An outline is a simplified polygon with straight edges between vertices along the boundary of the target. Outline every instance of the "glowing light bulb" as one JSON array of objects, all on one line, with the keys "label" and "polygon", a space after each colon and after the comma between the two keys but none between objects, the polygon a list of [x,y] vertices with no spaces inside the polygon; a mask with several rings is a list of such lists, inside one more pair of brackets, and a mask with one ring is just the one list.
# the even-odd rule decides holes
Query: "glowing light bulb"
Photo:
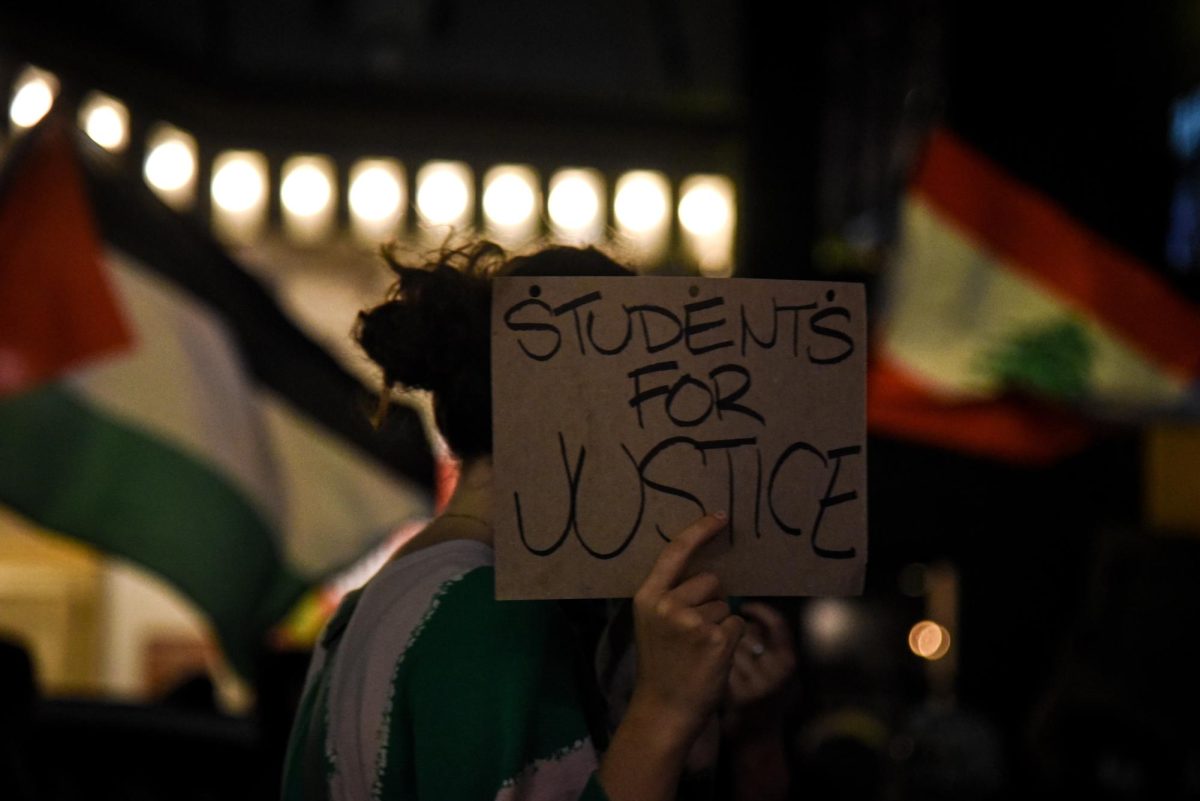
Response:
[{"label": "glowing light bulb", "polygon": [[704,183],[695,185],[684,194],[679,204],[679,216],[682,226],[691,233],[703,237],[718,234],[725,228],[730,218],[730,205],[727,197],[713,184]]},{"label": "glowing light bulb", "polygon": [[718,175],[693,175],[681,183],[678,211],[683,243],[694,259],[701,273],[711,277],[726,276],[731,273],[735,222],[734,185],[729,178]]},{"label": "glowing light bulb", "polygon": [[597,227],[601,205],[599,176],[592,171],[582,170],[562,170],[551,179],[547,207],[552,224],[562,232],[577,232]]},{"label": "glowing light bulb", "polygon": [[668,190],[666,180],[661,174],[648,171],[638,171],[625,174],[617,183],[614,205],[614,213],[619,226],[635,234],[645,234],[661,227],[666,219],[668,204],[667,198]]},{"label": "glowing light bulb", "polygon": [[160,126],[155,134],[150,137],[149,149],[142,170],[147,183],[158,192],[171,194],[181,192],[189,186],[196,175],[196,141],[187,134],[169,126]]},{"label": "glowing light bulb", "polygon": [[402,221],[407,212],[406,178],[403,165],[394,159],[386,158],[361,159],[351,168],[348,196],[351,228],[357,240],[362,244],[374,248],[379,242],[396,236],[402,228]]},{"label": "glowing light bulb", "polygon": [[53,74],[29,65],[21,74],[17,80],[9,111],[10,119],[15,128],[28,128],[37,124],[51,109],[58,91],[58,80]]},{"label": "glowing light bulb", "polygon": [[332,189],[329,177],[317,165],[304,163],[287,170],[281,188],[281,201],[285,210],[299,216],[313,216],[319,214],[328,207],[332,196]]},{"label": "glowing light bulb", "polygon": [[80,122],[87,135],[100,146],[112,152],[118,152],[124,149],[128,141],[129,117],[128,111],[124,104],[110,97],[94,92],[80,109]]},{"label": "glowing light bulb", "polygon": [[[251,244],[258,239],[265,227],[268,195],[267,159],[261,152],[248,150],[223,151],[213,160],[211,181],[209,186],[212,202],[212,223],[214,232],[224,242],[241,245]],[[284,209],[284,224],[295,219],[295,215]]]},{"label": "glowing light bulb", "polygon": [[214,202],[223,210],[235,213],[249,211],[262,202],[265,192],[265,177],[263,172],[250,156],[235,153],[225,158],[215,172],[212,179],[211,189]]},{"label": "glowing light bulb", "polygon": [[491,224],[504,228],[515,228],[527,225],[532,221],[537,201],[535,181],[532,171],[527,168],[513,167],[498,167],[490,171],[484,182],[483,208],[485,216]]},{"label": "glowing light bulb", "polygon": [[352,214],[368,222],[379,222],[388,220],[398,212],[402,201],[401,183],[394,169],[390,169],[382,163],[364,163],[356,170],[350,184],[349,195],[349,204]]},{"label": "glowing light bulb", "polygon": [[423,219],[431,225],[452,225],[464,223],[468,215],[471,198],[469,167],[459,162],[431,162],[423,167],[417,177],[417,208]]},{"label": "glowing light bulb", "polygon": [[927,660],[934,661],[942,658],[950,651],[950,633],[946,628],[933,621],[923,620],[914,625],[910,630],[908,637],[908,645],[913,653]]},{"label": "glowing light bulb", "polygon": [[282,166],[282,180],[279,190],[284,229],[296,241],[312,244],[322,241],[332,232],[335,224],[335,195],[336,169],[331,159],[321,155],[299,155],[289,158]]},{"label": "glowing light bulb", "polygon": [[193,178],[195,171],[195,161],[192,153],[184,142],[176,140],[170,140],[157,145],[149,153],[145,163],[144,172],[146,179],[151,186],[164,191],[173,191],[182,188]]}]

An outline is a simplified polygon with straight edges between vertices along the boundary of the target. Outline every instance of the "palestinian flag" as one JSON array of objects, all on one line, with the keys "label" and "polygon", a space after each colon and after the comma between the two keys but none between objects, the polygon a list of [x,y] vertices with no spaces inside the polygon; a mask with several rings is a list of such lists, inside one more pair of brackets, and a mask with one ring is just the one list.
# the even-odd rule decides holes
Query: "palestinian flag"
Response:
[{"label": "palestinian flag", "polygon": [[1166,414],[1194,415],[1200,408],[1196,382],[1200,372],[1200,310],[1169,287],[1148,266],[1077,221],[1047,197],[1018,180],[946,130],[934,131],[902,207],[899,252],[891,270],[885,315],[880,327],[870,376],[869,417],[874,431],[1012,461],[1044,463],[1080,449],[1091,436],[1087,418],[1131,420]]},{"label": "palestinian flag", "polygon": [[206,234],[159,203],[140,182],[124,177],[105,153],[63,125],[50,120],[15,144],[0,175],[0,501],[39,524],[141,564],[171,581],[208,614],[232,664],[246,675],[267,631],[310,586],[358,559],[406,521],[429,513],[433,459],[417,413],[399,407],[383,433],[369,426],[370,393],[290,322],[263,288],[231,261]]}]

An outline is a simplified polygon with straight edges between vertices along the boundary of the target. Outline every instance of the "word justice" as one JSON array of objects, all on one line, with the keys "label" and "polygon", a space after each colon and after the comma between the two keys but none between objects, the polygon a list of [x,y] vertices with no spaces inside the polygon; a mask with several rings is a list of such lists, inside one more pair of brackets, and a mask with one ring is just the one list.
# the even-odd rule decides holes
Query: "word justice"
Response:
[{"label": "word justice", "polygon": [[[624,477],[611,475],[609,471],[587,470],[588,448],[569,449],[564,434],[558,434],[566,494],[555,513],[533,515],[523,507],[519,490],[512,493],[521,545],[535,556],[548,556],[561,549],[571,536],[595,559],[614,559],[626,550],[641,530],[652,528],[662,540],[670,540],[659,525],[646,519],[649,501],[664,496],[679,499],[694,506],[700,515],[711,510],[697,495],[679,484],[679,471],[655,470],[671,458],[699,457],[704,470],[724,464],[721,498],[709,498],[710,503],[718,502],[730,513],[730,537],[741,531],[760,539],[773,521],[777,534],[795,537],[808,536],[813,553],[824,559],[853,559],[856,548],[834,548],[820,542],[821,525],[833,508],[859,500],[858,490],[839,483],[844,459],[861,456],[862,446],[856,443],[823,450],[808,442],[794,441],[782,448],[765,471],[762,447],[754,436],[706,440],[677,435],[660,441],[637,459],[623,443],[619,445],[631,468]],[[638,499],[632,522],[614,521],[610,508],[594,508],[585,516],[579,498],[589,496],[589,482],[607,486],[628,485],[631,498],[635,493]],[[753,483],[753,508],[747,512],[735,507],[734,500],[743,494],[740,482],[752,479]],[[825,480],[798,483],[783,476],[802,470],[817,471]],[[811,518],[800,520],[794,510],[802,497],[816,510]],[[753,460],[754,470],[735,468],[735,458]],[[542,485],[536,495],[546,498],[553,490]],[[614,542],[613,531],[616,526],[626,531]],[[596,543],[602,538],[609,546],[600,548]]]}]

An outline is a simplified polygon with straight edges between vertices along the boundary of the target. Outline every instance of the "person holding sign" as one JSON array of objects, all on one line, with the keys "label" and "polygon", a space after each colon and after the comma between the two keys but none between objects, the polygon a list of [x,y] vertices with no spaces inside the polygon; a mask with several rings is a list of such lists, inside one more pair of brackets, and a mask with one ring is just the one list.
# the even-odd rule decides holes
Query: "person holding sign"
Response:
[{"label": "person holding sign", "polygon": [[662,551],[634,596],[637,678],[626,713],[610,739],[603,729],[601,701],[589,666],[557,601],[496,601],[492,558],[491,375],[489,344],[491,276],[499,272],[515,275],[629,275],[626,270],[597,251],[557,248],[507,261],[498,246],[486,244],[446,253],[435,263],[414,269],[389,260],[399,279],[389,301],[361,315],[356,337],[368,355],[382,367],[385,385],[431,390],[437,424],[461,463],[459,484],[443,513],[411,540],[363,589],[348,596],[324,632],[315,653],[289,747],[283,786],[284,800],[394,798],[418,799],[569,798],[651,801],[673,799],[687,754],[722,702],[746,623],[731,611],[715,576],[692,569],[695,553],[728,524],[723,513],[707,514],[676,533]]}]

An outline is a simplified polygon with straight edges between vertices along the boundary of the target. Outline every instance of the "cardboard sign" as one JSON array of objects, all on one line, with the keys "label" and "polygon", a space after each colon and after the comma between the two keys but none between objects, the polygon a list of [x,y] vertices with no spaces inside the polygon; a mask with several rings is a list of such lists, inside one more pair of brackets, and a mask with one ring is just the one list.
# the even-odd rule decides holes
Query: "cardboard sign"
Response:
[{"label": "cardboard sign", "polygon": [[492,340],[497,598],[508,599],[632,596],[670,536],[704,513],[726,511],[730,529],[703,547],[693,568],[715,570],[731,595],[808,595],[861,593],[866,564],[865,297],[861,285],[814,282],[663,277],[503,278],[494,285]]}]

